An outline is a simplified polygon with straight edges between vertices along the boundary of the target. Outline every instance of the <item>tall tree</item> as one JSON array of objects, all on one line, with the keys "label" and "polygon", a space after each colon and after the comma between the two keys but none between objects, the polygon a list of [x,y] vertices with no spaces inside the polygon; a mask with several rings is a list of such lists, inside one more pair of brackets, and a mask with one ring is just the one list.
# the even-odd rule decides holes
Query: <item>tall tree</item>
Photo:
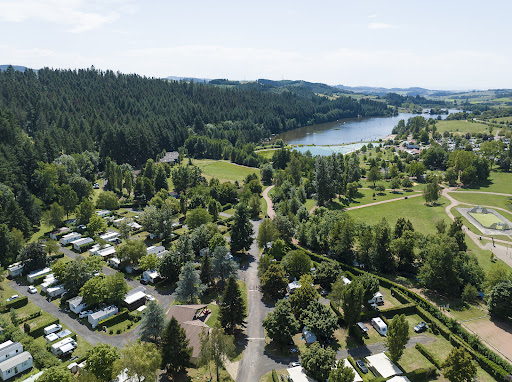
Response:
[{"label": "tall tree", "polygon": [[409,325],[404,314],[399,315],[395,315],[389,326],[387,334],[386,342],[386,346],[390,355],[390,359],[394,362],[398,362],[402,355],[406,345],[410,337],[409,332]]},{"label": "tall tree", "polygon": [[316,290],[313,285],[313,280],[310,274],[301,276],[299,282],[301,287],[297,289],[290,297],[290,302],[293,310],[296,317],[300,317],[301,312],[306,309],[312,301],[318,300],[319,296]]},{"label": "tall tree", "polygon": [[193,302],[202,294],[206,287],[206,286],[201,283],[198,272],[195,268],[193,262],[187,262],[184,266],[181,272],[179,280],[175,291],[176,297],[179,301],[188,302]]},{"label": "tall tree", "polygon": [[65,184],[60,187],[59,193],[59,204],[63,207],[67,217],[69,217],[69,213],[75,210],[78,203],[78,197],[75,191],[73,191],[69,185]]},{"label": "tall tree", "polygon": [[342,305],[344,320],[349,330],[353,325],[359,321],[361,316],[364,292],[363,288],[361,284],[357,282],[352,282],[351,284],[347,285],[344,291],[343,296]]},{"label": "tall tree", "polygon": [[318,381],[325,381],[329,376],[333,363],[335,362],[336,354],[332,348],[328,347],[323,348],[318,341],[309,346],[303,353],[301,357],[302,365],[309,376]]},{"label": "tall tree", "polygon": [[355,378],[355,374],[354,370],[350,367],[344,365],[344,360],[338,360],[336,363],[336,367],[333,368],[330,373],[328,379],[331,382],[353,382]]},{"label": "tall tree", "polygon": [[[284,297],[288,283],[285,272],[281,265],[271,262],[266,270],[261,277],[260,280],[261,287],[260,288],[265,298],[272,300],[277,300]],[[263,258],[271,258],[268,255]]]},{"label": "tall tree", "polygon": [[281,265],[285,271],[289,274],[290,278],[295,279],[299,279],[302,275],[311,273],[312,263],[310,258],[304,251],[300,250],[295,250],[288,253],[281,261]]},{"label": "tall tree", "polygon": [[219,246],[214,249],[212,260],[212,268],[214,277],[219,279],[222,286],[224,282],[231,275],[235,276],[237,273],[238,267],[237,263],[233,260],[231,255],[229,254],[229,250],[224,246]]},{"label": "tall tree", "polygon": [[144,310],[141,322],[139,331],[141,340],[146,342],[150,342],[154,343],[158,345],[160,342],[160,338],[165,327],[165,314],[163,308],[155,301],[150,301],[147,306],[147,309]]},{"label": "tall tree", "polygon": [[83,225],[87,225],[95,211],[95,209],[94,205],[90,200],[85,198],[81,202],[78,207],[77,214],[78,223]]},{"label": "tall tree", "polygon": [[172,284],[178,281],[182,265],[183,265],[182,258],[179,253],[174,250],[169,250],[160,260],[157,265],[157,269],[161,276],[166,279],[168,283]]},{"label": "tall tree", "polygon": [[231,252],[237,252],[243,250],[249,250],[253,240],[252,234],[254,233],[252,225],[249,219],[249,213],[247,207],[244,203],[239,203],[236,207],[234,215],[234,219],[233,224],[231,231]]},{"label": "tall tree", "polygon": [[307,309],[302,312],[300,319],[310,330],[318,336],[326,339],[331,338],[334,332],[339,326],[337,316],[334,315],[329,307],[322,304],[319,301],[313,300],[310,304]]},{"label": "tall tree", "polygon": [[175,317],[171,317],[171,318],[162,334],[162,368],[166,369],[167,375],[174,377],[185,371],[185,368],[189,366],[192,349],[189,345],[189,341],[186,336],[185,330],[179,324]]},{"label": "tall tree", "polygon": [[48,265],[48,261],[47,254],[44,248],[40,242],[32,242],[25,245],[18,256],[17,260],[22,262],[24,266],[24,272],[26,273],[46,267]]},{"label": "tall tree", "polygon": [[120,355],[118,349],[106,343],[99,343],[87,351],[87,361],[85,369],[101,381],[111,381],[114,377],[113,372],[114,362],[120,358]]},{"label": "tall tree", "polygon": [[122,372],[126,372],[126,375],[133,380],[138,382],[147,381],[153,381],[157,378],[157,373],[162,361],[160,353],[155,344],[151,343],[139,342],[130,342],[120,349],[120,359],[117,360],[114,365],[114,370],[117,375]]},{"label": "tall tree", "polygon": [[63,223],[65,212],[63,207],[61,206],[56,202],[55,202],[50,206],[49,210],[46,211],[43,216],[43,220],[49,225],[55,228],[55,229],[60,227]]},{"label": "tall tree", "polygon": [[237,281],[233,276],[229,276],[220,304],[219,319],[222,327],[231,333],[235,330],[237,326],[244,326],[244,322],[246,317],[246,305],[242,296],[242,294]]},{"label": "tall tree", "polygon": [[207,286],[211,286],[214,280],[214,277],[210,255],[207,252],[203,257],[201,261],[200,275],[200,279],[203,284]]},{"label": "tall tree", "polygon": [[220,381],[219,376],[219,370],[222,365],[227,359],[229,355],[233,353],[235,348],[233,338],[234,337],[223,334],[223,329],[217,325],[209,332],[204,330],[200,336],[201,345],[201,349],[198,361],[198,365],[206,365],[213,361],[216,368],[216,373],[217,381]]},{"label": "tall tree", "polygon": [[496,284],[491,290],[489,294],[488,301],[488,309],[491,317],[503,318],[512,317],[512,281],[503,281]]},{"label": "tall tree", "polygon": [[299,323],[292,312],[290,302],[284,298],[276,302],[275,308],[263,319],[263,326],[265,329],[268,336],[282,347],[286,346],[292,338],[299,330]]},{"label": "tall tree", "polygon": [[469,382],[474,380],[477,373],[477,369],[473,362],[469,353],[463,348],[455,348],[454,346],[443,364],[443,374],[446,378],[452,382]]},{"label": "tall tree", "polygon": [[89,234],[93,236],[99,233],[106,231],[107,227],[105,220],[101,217],[95,214],[94,214],[90,217],[88,225],[87,226],[87,230]]}]

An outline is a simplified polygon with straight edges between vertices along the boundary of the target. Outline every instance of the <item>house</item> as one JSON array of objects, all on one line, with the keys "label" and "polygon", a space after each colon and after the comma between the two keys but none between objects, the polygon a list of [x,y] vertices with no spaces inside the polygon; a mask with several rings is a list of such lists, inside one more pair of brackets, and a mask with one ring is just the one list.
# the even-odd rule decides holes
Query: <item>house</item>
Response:
[{"label": "house", "polygon": [[61,227],[55,231],[51,232],[49,236],[50,236],[50,239],[54,240],[58,240],[61,236],[70,232],[71,231],[69,227]]},{"label": "house", "polygon": [[41,292],[49,294],[48,293],[48,288],[52,287],[57,281],[54,277],[53,273],[48,275],[44,278],[42,285],[41,283]]},{"label": "house", "polygon": [[62,326],[59,324],[53,324],[44,328],[44,335],[46,335],[57,332],[61,330],[62,330]]},{"label": "house", "polygon": [[50,297],[54,297],[59,296],[65,293],[66,292],[66,288],[65,290],[64,285],[56,285],[58,286],[53,286],[47,289],[47,293]]},{"label": "house", "polygon": [[71,352],[77,347],[77,343],[73,338],[69,337],[68,337],[64,339],[52,345],[51,344],[51,349],[50,349],[53,355],[57,356],[61,356]]},{"label": "house", "polygon": [[304,327],[302,332],[304,339],[305,340],[308,345],[317,341],[317,338],[315,334],[306,327]]},{"label": "house", "polygon": [[78,314],[83,310],[87,308],[87,305],[83,300],[82,296],[78,296],[76,297],[71,299],[67,301],[68,303],[69,309],[76,314]]},{"label": "house", "polygon": [[354,377],[355,375],[353,382],[363,382],[363,380],[362,378],[356,370],[348,360],[349,359],[344,359],[344,366],[350,368],[354,373]]},{"label": "house", "polygon": [[388,328],[386,324],[384,322],[380,317],[376,317],[371,319],[371,323],[374,328],[383,336],[387,336],[387,332]]},{"label": "house", "polygon": [[3,346],[0,350],[0,362],[2,362],[16,355],[23,353],[23,345],[19,342],[6,341],[1,345]]},{"label": "house", "polygon": [[23,272],[24,265],[20,262],[16,262],[18,263],[14,263],[9,266],[8,267],[8,273],[11,278],[14,278],[20,276]]},{"label": "house", "polygon": [[91,324],[92,328],[96,328],[99,325],[100,321],[104,320],[118,313],[119,309],[115,306],[111,306],[98,311],[97,311],[92,314],[88,316],[88,322]]},{"label": "house", "polygon": [[115,257],[108,259],[108,263],[114,268],[119,268],[121,262],[119,258]]},{"label": "house", "polygon": [[108,259],[115,256],[116,252],[116,248],[112,246],[108,246],[108,247],[96,251],[95,255],[101,256],[104,260]]},{"label": "house", "polygon": [[292,382],[315,382],[313,379],[306,375],[306,374],[302,366],[294,366],[296,367],[288,368],[287,371]]},{"label": "house", "polygon": [[287,287],[287,291],[289,294],[293,294],[297,289],[301,287],[300,283],[295,279],[294,280],[294,281],[288,284]]},{"label": "house", "polygon": [[66,245],[81,238],[83,236],[79,233],[75,232],[70,232],[72,233],[65,234],[65,235],[61,237],[60,242],[62,245]]},{"label": "house", "polygon": [[100,217],[104,217],[110,215],[111,213],[111,211],[109,210],[98,210],[97,212],[96,210],[96,215]]},{"label": "house", "polygon": [[160,278],[160,275],[158,271],[154,270],[147,270],[143,272],[142,277],[145,280],[149,282],[154,283]]},{"label": "house", "polygon": [[94,241],[92,238],[88,237],[84,238],[82,238],[78,240],[72,242],[73,247],[76,251],[80,251],[82,247],[94,243]]},{"label": "house", "polygon": [[189,343],[193,350],[192,353],[191,360],[195,361],[199,355],[201,347],[200,342],[200,334],[205,331],[209,331],[210,327],[203,322],[207,318],[206,309],[207,305],[172,305],[169,309],[167,315],[168,320],[169,318],[174,317],[185,331]]},{"label": "house", "polygon": [[0,378],[5,381],[6,380],[12,378],[16,375],[21,373],[33,367],[33,359],[30,353],[26,351],[13,357],[0,363]]},{"label": "house", "polygon": [[114,241],[114,240],[120,236],[119,232],[111,231],[108,232],[99,236],[99,238],[105,241],[110,242]]},{"label": "house", "polygon": [[45,276],[51,273],[51,268],[47,267],[33,272],[27,275],[27,281],[31,284],[33,284],[36,278],[38,278],[42,276]]},{"label": "house", "polygon": [[147,254],[155,254],[157,255],[165,251],[167,251],[166,250],[164,246],[149,246],[151,247],[147,247]]},{"label": "house", "polygon": [[379,353],[374,355],[366,357],[369,369],[378,377],[384,378],[388,378],[393,376],[402,374],[401,369],[396,366],[384,353]]},{"label": "house", "polygon": [[142,286],[130,290],[125,296],[124,301],[129,310],[133,310],[143,305],[145,305],[146,301],[146,288]]}]

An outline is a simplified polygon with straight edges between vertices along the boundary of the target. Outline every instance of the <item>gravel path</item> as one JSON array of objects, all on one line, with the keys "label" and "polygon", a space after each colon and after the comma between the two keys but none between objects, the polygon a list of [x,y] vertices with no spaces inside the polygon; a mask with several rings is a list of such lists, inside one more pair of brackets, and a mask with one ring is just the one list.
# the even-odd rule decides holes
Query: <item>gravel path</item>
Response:
[{"label": "gravel path", "polygon": [[274,189],[274,185],[267,187],[263,192],[263,197],[265,200],[267,204],[267,214],[270,219],[273,219],[275,216],[275,212],[273,208],[273,204],[269,196],[268,197],[268,193],[273,187]]}]

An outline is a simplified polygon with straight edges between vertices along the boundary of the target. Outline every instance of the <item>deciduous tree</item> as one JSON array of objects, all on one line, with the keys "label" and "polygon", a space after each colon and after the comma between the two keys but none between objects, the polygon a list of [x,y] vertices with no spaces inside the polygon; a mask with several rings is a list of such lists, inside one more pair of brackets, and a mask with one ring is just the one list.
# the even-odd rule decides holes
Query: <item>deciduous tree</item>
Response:
[{"label": "deciduous tree", "polygon": [[477,373],[477,369],[471,358],[470,354],[466,350],[462,348],[458,348],[454,347],[448,356],[443,364],[443,375],[447,378],[452,382],[469,382],[474,380]]},{"label": "deciduous tree", "polygon": [[120,349],[120,359],[117,360],[114,365],[114,370],[116,375],[124,371],[128,377],[138,382],[147,381],[153,381],[157,378],[157,373],[162,361],[160,353],[155,344],[136,341],[138,342],[130,342]]},{"label": "deciduous tree", "polygon": [[274,309],[269,313],[267,315],[263,321],[263,326],[265,329],[268,336],[282,347],[286,345],[299,330],[299,324],[292,312],[290,302],[284,299],[280,299],[276,304]]},{"label": "deciduous tree", "polygon": [[402,355],[406,345],[410,337],[409,334],[409,325],[404,314],[399,315],[395,315],[389,326],[387,334],[386,342],[386,346],[390,355],[390,359],[394,362],[398,362]]}]

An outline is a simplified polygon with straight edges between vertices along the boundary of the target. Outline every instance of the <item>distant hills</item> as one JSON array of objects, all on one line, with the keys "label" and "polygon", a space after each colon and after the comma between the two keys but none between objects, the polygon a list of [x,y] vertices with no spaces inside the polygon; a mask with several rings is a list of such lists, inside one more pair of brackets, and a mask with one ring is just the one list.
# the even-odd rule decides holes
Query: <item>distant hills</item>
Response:
[{"label": "distant hills", "polygon": [[434,90],[419,87],[399,88],[386,88],[380,87],[358,86],[354,87],[341,85],[337,85],[334,87],[344,90],[350,91],[355,93],[359,93],[369,95],[375,95],[384,96],[390,93],[394,93],[406,96],[444,96],[449,95],[454,93],[458,93],[461,91]]},{"label": "distant hills", "polygon": [[[11,66],[13,66],[14,70],[23,72],[30,68],[28,68],[24,66],[13,65]],[[10,65],[0,65],[0,71],[5,71]]]}]

